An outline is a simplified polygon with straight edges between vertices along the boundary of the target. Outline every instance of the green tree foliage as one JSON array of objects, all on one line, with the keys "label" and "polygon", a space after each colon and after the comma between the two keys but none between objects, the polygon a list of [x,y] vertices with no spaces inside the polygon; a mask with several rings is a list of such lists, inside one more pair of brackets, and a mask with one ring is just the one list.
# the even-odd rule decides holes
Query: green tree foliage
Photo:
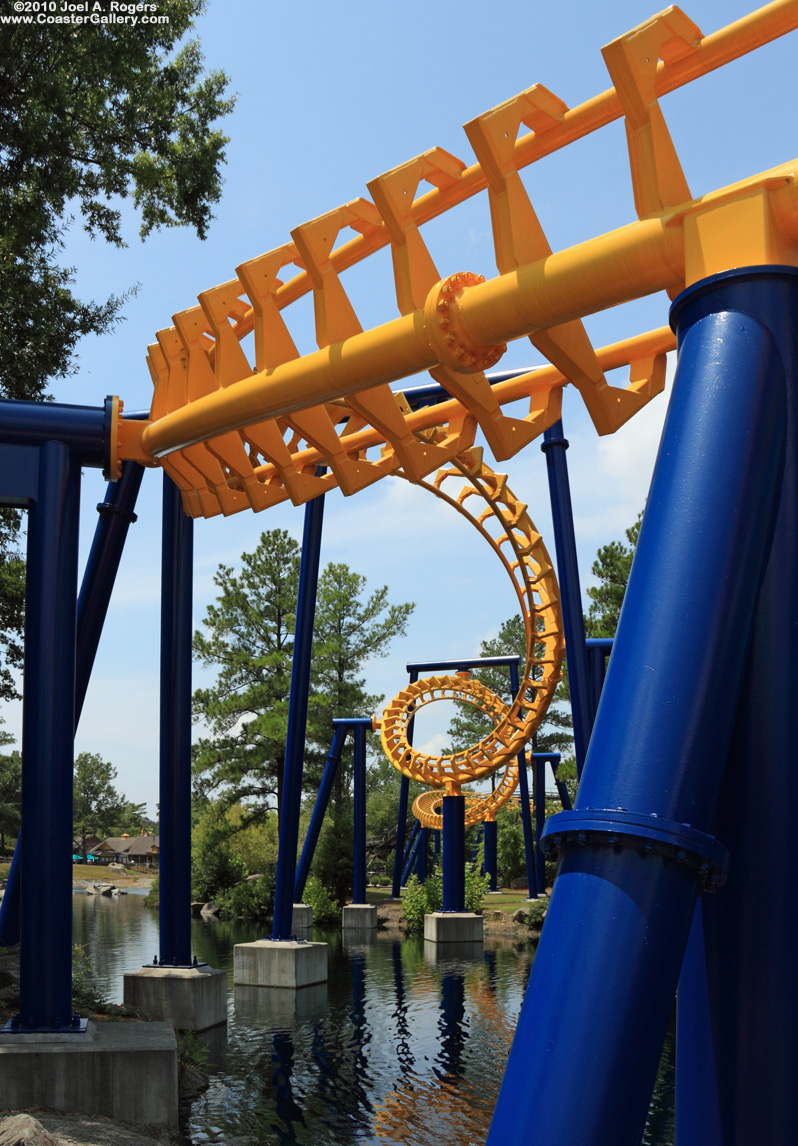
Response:
[{"label": "green tree foliage", "polygon": [[58,262],[70,212],[78,212],[88,233],[123,246],[121,200],[131,196],[140,213],[142,238],[159,227],[188,224],[204,237],[222,186],[220,171],[227,139],[213,124],[232,109],[233,100],[224,98],[227,79],[222,72],[205,73],[197,40],[178,46],[204,7],[204,0],[168,0],[162,7],[170,22],[129,28],[117,25],[83,25],[78,36],[70,26],[49,26],[46,35],[35,25],[5,25],[0,36],[0,252],[4,273],[0,282],[0,390],[9,397],[42,398],[48,377],[66,376],[74,370],[74,347],[82,334],[106,332],[117,317],[124,296],[98,304],[82,302],[72,294],[73,272]]},{"label": "green tree foliage", "polygon": [[24,623],[25,578],[25,562],[19,546],[19,535],[21,524],[21,512],[8,508],[0,508],[0,700],[19,699],[20,695],[16,687],[13,670],[22,670],[23,648],[21,639]]},{"label": "green tree foliage", "polygon": [[[280,805],[293,645],[294,611],[298,584],[299,548],[284,530],[264,533],[254,554],[243,554],[239,573],[222,565],[215,576],[220,595],[205,616],[205,632],[195,635],[195,656],[207,666],[219,668],[215,684],[194,694],[194,715],[205,723],[210,733],[194,746],[195,795],[200,806],[210,798],[228,806],[241,805],[245,810],[245,823],[263,821]],[[367,594],[365,579],[342,564],[330,564],[320,574],[317,598],[306,757],[305,762],[311,788],[314,772],[329,750],[334,716],[369,716],[382,699],[366,692],[361,668],[367,659],[386,654],[392,637],[403,634],[413,605],[391,605],[386,587]],[[314,870],[337,898],[343,899],[351,885],[351,748],[342,760],[333,796],[330,823],[320,841]]]},{"label": "green tree foliage", "polygon": [[585,621],[586,636],[594,638],[615,636],[642,521],[642,510],[636,521],[625,533],[628,545],[621,541],[613,541],[599,549],[592,567],[592,573],[598,580],[599,584],[586,589],[591,602]]},{"label": "green tree foliage", "polygon": [[103,760],[102,755],[84,752],[76,756],[73,786],[73,829],[85,863],[87,851],[87,839],[93,834],[101,838],[114,833],[137,828],[141,821],[145,804],[131,804],[114,786],[117,774],[112,764]]},{"label": "green tree foliage", "polygon": [[[6,837],[15,838],[19,829],[21,817],[21,755],[18,750],[7,754],[0,754],[0,854],[6,854]],[[8,746],[14,742],[14,736],[0,729],[0,746]]]},{"label": "green tree foliage", "polygon": [[214,686],[196,691],[193,698],[194,718],[203,721],[211,733],[194,746],[194,779],[196,795],[205,799],[224,794],[229,804],[245,803],[261,812],[271,806],[279,808],[281,802],[287,716],[293,645],[293,628],[299,568],[300,547],[283,529],[264,532],[254,553],[242,555],[240,573],[221,565],[214,578],[220,594],[205,614],[204,631],[194,634],[194,655],[202,664],[219,669]]},{"label": "green tree foliage", "polygon": [[511,801],[497,812],[497,853],[499,886],[507,887],[513,879],[525,876],[526,867],[520,802]]}]

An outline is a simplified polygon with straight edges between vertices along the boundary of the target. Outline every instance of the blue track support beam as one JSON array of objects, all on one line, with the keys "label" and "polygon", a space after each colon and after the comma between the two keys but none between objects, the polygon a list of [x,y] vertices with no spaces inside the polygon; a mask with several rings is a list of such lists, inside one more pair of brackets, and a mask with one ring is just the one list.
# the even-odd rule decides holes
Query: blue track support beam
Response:
[{"label": "blue track support beam", "polygon": [[535,859],[536,883],[540,894],[545,894],[546,888],[545,855],[542,844],[542,836],[546,820],[545,795],[545,773],[546,757],[533,753],[533,801],[535,813]]},{"label": "blue track support beam", "polygon": [[6,947],[15,945],[20,942],[21,878],[21,867],[20,863],[21,849],[21,833],[17,840],[2,901],[0,905],[0,947]]},{"label": "blue track support beam", "polygon": [[498,891],[498,827],[495,820],[491,820],[484,823],[484,838],[485,844],[484,855],[485,859],[484,866],[485,875],[489,877],[489,891],[494,892]]},{"label": "blue track support beam", "polygon": [[183,966],[191,964],[191,736],[193,520],[184,513],[179,489],[165,473],[163,481],[160,696],[160,849],[159,958],[162,964]]},{"label": "blue track support beam", "polygon": [[354,861],[353,884],[353,904],[366,904],[366,726],[371,727],[371,721],[356,723],[353,728],[354,750]]},{"label": "blue track support beam", "polygon": [[[678,1146],[697,1144],[701,1146],[728,1146],[723,1133],[715,1068],[711,1011],[708,986],[702,910],[707,898],[698,900],[682,967],[677,994],[676,1070],[677,1088],[675,1119],[675,1139]],[[746,1063],[745,1072],[747,1077],[754,1064]],[[739,932],[734,939],[735,948],[739,947]],[[750,1085],[746,1076],[744,1086]]]},{"label": "blue track support beam", "polygon": [[420,822],[416,821],[406,853],[406,857],[401,879],[401,886],[405,886],[412,872],[417,860],[417,855],[421,839],[421,829]]},{"label": "blue track support beam", "polygon": [[[400,897],[400,892],[403,881],[402,875],[405,859],[404,855],[410,778],[401,775],[399,806],[397,820],[397,829],[392,886],[392,897],[395,899]],[[412,746],[414,721],[411,717],[407,729],[407,743]],[[410,670],[409,684],[413,684],[418,678],[418,672]]]},{"label": "blue track support beam", "polygon": [[602,698],[575,807],[548,820],[545,837],[562,858],[488,1138],[489,1146],[522,1146],[533,1136],[550,1146],[571,1146],[589,1129],[591,1146],[636,1146],[641,1140],[697,897],[705,883],[719,880],[725,851],[710,835],[734,727],[734,712],[746,672],[757,595],[771,547],[783,475],[787,412],[783,359],[767,323],[795,314],[796,270],[759,268],[715,277],[687,290],[673,306],[680,353],[673,392]]},{"label": "blue track support beam", "polygon": [[433,869],[437,870],[440,862],[441,830],[434,830],[433,839],[434,839],[433,850]]},{"label": "blue track support beam", "polygon": [[107,472],[110,462],[110,446],[112,431],[112,399],[108,397],[102,407],[89,407],[59,403],[0,399],[0,445],[40,447],[51,441],[58,441],[72,452],[81,467],[101,468]]},{"label": "blue track support beam", "polygon": [[75,656],[80,468],[78,459],[63,443],[52,441],[40,446],[38,499],[29,509],[28,530],[23,726],[22,737],[24,803],[20,860],[22,877],[20,1015],[22,1027],[52,1029],[71,1024],[72,910],[72,847],[73,749],[75,706]]},{"label": "blue track support beam", "polygon": [[[680,1130],[679,1146],[692,1146],[700,1140],[685,1118],[707,1125],[715,1119],[713,1084],[717,1089],[723,1146],[798,1141],[798,1115],[790,1098],[798,1068],[798,995],[795,988],[795,953],[798,948],[798,916],[794,887],[795,849],[795,810],[798,800],[795,747],[798,742],[798,707],[795,702],[798,659],[798,338],[796,328],[798,273],[791,269],[776,274],[730,276],[726,284],[719,275],[715,291],[756,320],[766,324],[785,362],[788,390],[786,421],[787,446],[778,520],[757,602],[753,633],[745,651],[745,676],[713,830],[732,855],[727,885],[720,895],[702,899],[705,985],[694,976],[691,981],[680,980],[677,1031],[677,1117]],[[684,1093],[686,1071],[692,1069],[706,1085],[706,1094]],[[694,1046],[691,1060],[683,1060],[690,1029],[705,1052],[703,1070]],[[760,442],[759,465],[774,465],[765,441]],[[699,1040],[695,1033],[708,1004],[709,1026]],[[707,306],[713,299],[705,295],[696,299],[693,307]],[[751,570],[750,591],[756,590],[755,570]],[[697,1013],[688,1021],[687,1010],[691,1006]]]},{"label": "blue track support beam", "polygon": [[568,443],[563,434],[562,421],[557,421],[545,431],[541,448],[546,456],[557,564],[557,571],[561,600],[573,723],[574,745],[578,776],[581,777],[592,725],[592,711],[585,645],[584,624],[566,453]]},{"label": "blue track support beam", "polygon": [[322,535],[324,499],[322,494],[307,503],[305,513],[295,629],[284,770],[283,792],[279,830],[278,855],[272,940],[289,940],[292,936],[293,896],[295,883],[305,744],[311,665],[312,643]]},{"label": "blue track support beam", "polygon": [[108,484],[105,500],[97,505],[99,519],[81,585],[77,610],[76,690],[76,727],[80,717],[129,527],[138,519],[134,510],[144,472],[143,467],[135,462],[128,461],[123,464],[120,480]]},{"label": "blue track support beam", "polygon": [[340,761],[347,730],[345,722],[334,722],[334,732],[332,744],[326,759],[325,766],[297,870],[294,888],[294,903],[301,903],[310,869],[337,771]]},{"label": "blue track support beam", "polygon": [[426,828],[422,828],[420,833],[421,837],[417,854],[416,874],[420,883],[424,884],[428,876],[428,871],[429,867],[428,860],[430,829]]},{"label": "blue track support beam", "polygon": [[[527,755],[526,750],[522,749],[518,756],[517,760],[521,806],[521,815],[524,844],[525,861],[528,889],[528,898],[533,899],[538,898],[538,887],[535,869],[534,852],[534,840],[531,822],[530,798],[527,771]],[[518,693],[520,685],[518,664],[509,664],[511,690],[513,697]]]},{"label": "blue track support beam", "polygon": [[447,795],[443,796],[443,854],[442,861],[443,903],[442,908],[443,912],[464,912],[465,908],[465,795]]}]

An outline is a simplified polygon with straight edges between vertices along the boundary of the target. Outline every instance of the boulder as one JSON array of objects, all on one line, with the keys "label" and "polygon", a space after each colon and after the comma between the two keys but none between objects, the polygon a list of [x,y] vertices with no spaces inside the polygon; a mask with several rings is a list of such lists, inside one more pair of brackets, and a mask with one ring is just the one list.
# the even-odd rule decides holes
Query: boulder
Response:
[{"label": "boulder", "polygon": [[127,890],[117,887],[113,887],[111,893],[112,897],[116,897],[128,894]]},{"label": "boulder", "polygon": [[513,915],[512,918],[514,923],[519,924],[526,924],[528,921],[528,913],[522,909],[518,909]]},{"label": "boulder", "polygon": [[89,896],[90,895],[94,895],[98,894],[97,889],[94,884],[88,884],[85,889],[85,895]]},{"label": "boulder", "polygon": [[109,884],[97,884],[96,886],[100,894],[104,896],[111,896],[115,889],[115,885]]},{"label": "boulder", "polygon": [[108,865],[108,869],[111,870],[121,872],[125,872],[128,870],[124,864],[116,862],[113,862]]},{"label": "boulder", "polygon": [[59,1140],[54,1137],[34,1118],[26,1114],[17,1114],[0,1120],[0,1146],[61,1146]]},{"label": "boulder", "polygon": [[259,880],[263,878],[263,873],[256,873],[248,876],[243,882],[251,882]]},{"label": "boulder", "polygon": [[214,902],[210,901],[204,904],[200,911],[200,915],[205,917],[218,915],[220,910]]},{"label": "boulder", "polygon": [[192,917],[196,918],[200,917],[204,903],[201,901],[193,901],[191,904],[191,911]]}]

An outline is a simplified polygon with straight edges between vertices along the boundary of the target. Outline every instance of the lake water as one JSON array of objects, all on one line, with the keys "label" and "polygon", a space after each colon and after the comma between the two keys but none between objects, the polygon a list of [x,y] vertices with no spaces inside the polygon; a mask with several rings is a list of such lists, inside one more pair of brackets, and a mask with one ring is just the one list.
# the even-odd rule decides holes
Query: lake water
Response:
[{"label": "lake water", "polygon": [[[262,937],[262,926],[237,922],[192,920],[192,949],[199,959],[228,972],[228,1020],[225,1039],[220,1031],[210,1039],[209,1053],[216,1066],[209,1091],[194,1105],[188,1134],[194,1144],[314,1146],[379,1143],[388,1146],[483,1146],[534,954],[534,945],[519,948],[505,941],[486,941],[481,959],[462,961],[429,957],[421,940],[400,940],[380,933],[371,945],[344,945],[340,932],[316,933],[329,944],[329,982],[300,993],[297,1011],[288,992],[232,986],[233,945]],[[122,1001],[122,974],[151,961],[158,948],[157,913],[143,907],[143,895],[114,898],[74,896],[74,941],[86,946],[108,1000]],[[669,1038],[643,1146],[670,1146],[673,1142],[673,1046]]]}]

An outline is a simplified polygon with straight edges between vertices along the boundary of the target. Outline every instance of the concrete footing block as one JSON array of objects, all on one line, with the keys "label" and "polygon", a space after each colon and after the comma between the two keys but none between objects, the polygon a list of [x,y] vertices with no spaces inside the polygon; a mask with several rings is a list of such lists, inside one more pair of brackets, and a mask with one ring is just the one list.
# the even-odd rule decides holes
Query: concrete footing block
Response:
[{"label": "concrete footing block", "polygon": [[359,904],[344,905],[342,912],[342,927],[344,931],[372,931],[377,929],[377,905]]},{"label": "concrete footing block", "polygon": [[436,944],[456,943],[460,944],[481,943],[483,939],[483,917],[474,913],[438,912],[424,916],[424,940]]},{"label": "concrete footing block", "polygon": [[152,966],[124,974],[124,1002],[153,1019],[162,1021],[179,1030],[201,1031],[227,1022],[227,985],[225,972],[207,967],[185,968]]},{"label": "concrete footing block", "polygon": [[294,990],[327,981],[327,944],[309,942],[302,940],[261,940],[234,946],[234,984],[244,986],[276,987]]},{"label": "concrete footing block", "polygon": [[296,935],[301,935],[304,937],[303,933],[312,929],[313,925],[313,913],[311,905],[300,904],[293,904],[292,919],[292,932]]},{"label": "concrete footing block", "polygon": [[167,1023],[90,1023],[85,1034],[0,1034],[0,1107],[18,1110],[40,1107],[56,1111],[99,1115],[120,1121],[174,1127],[178,1122],[177,1073],[177,1049],[174,1031]]}]

